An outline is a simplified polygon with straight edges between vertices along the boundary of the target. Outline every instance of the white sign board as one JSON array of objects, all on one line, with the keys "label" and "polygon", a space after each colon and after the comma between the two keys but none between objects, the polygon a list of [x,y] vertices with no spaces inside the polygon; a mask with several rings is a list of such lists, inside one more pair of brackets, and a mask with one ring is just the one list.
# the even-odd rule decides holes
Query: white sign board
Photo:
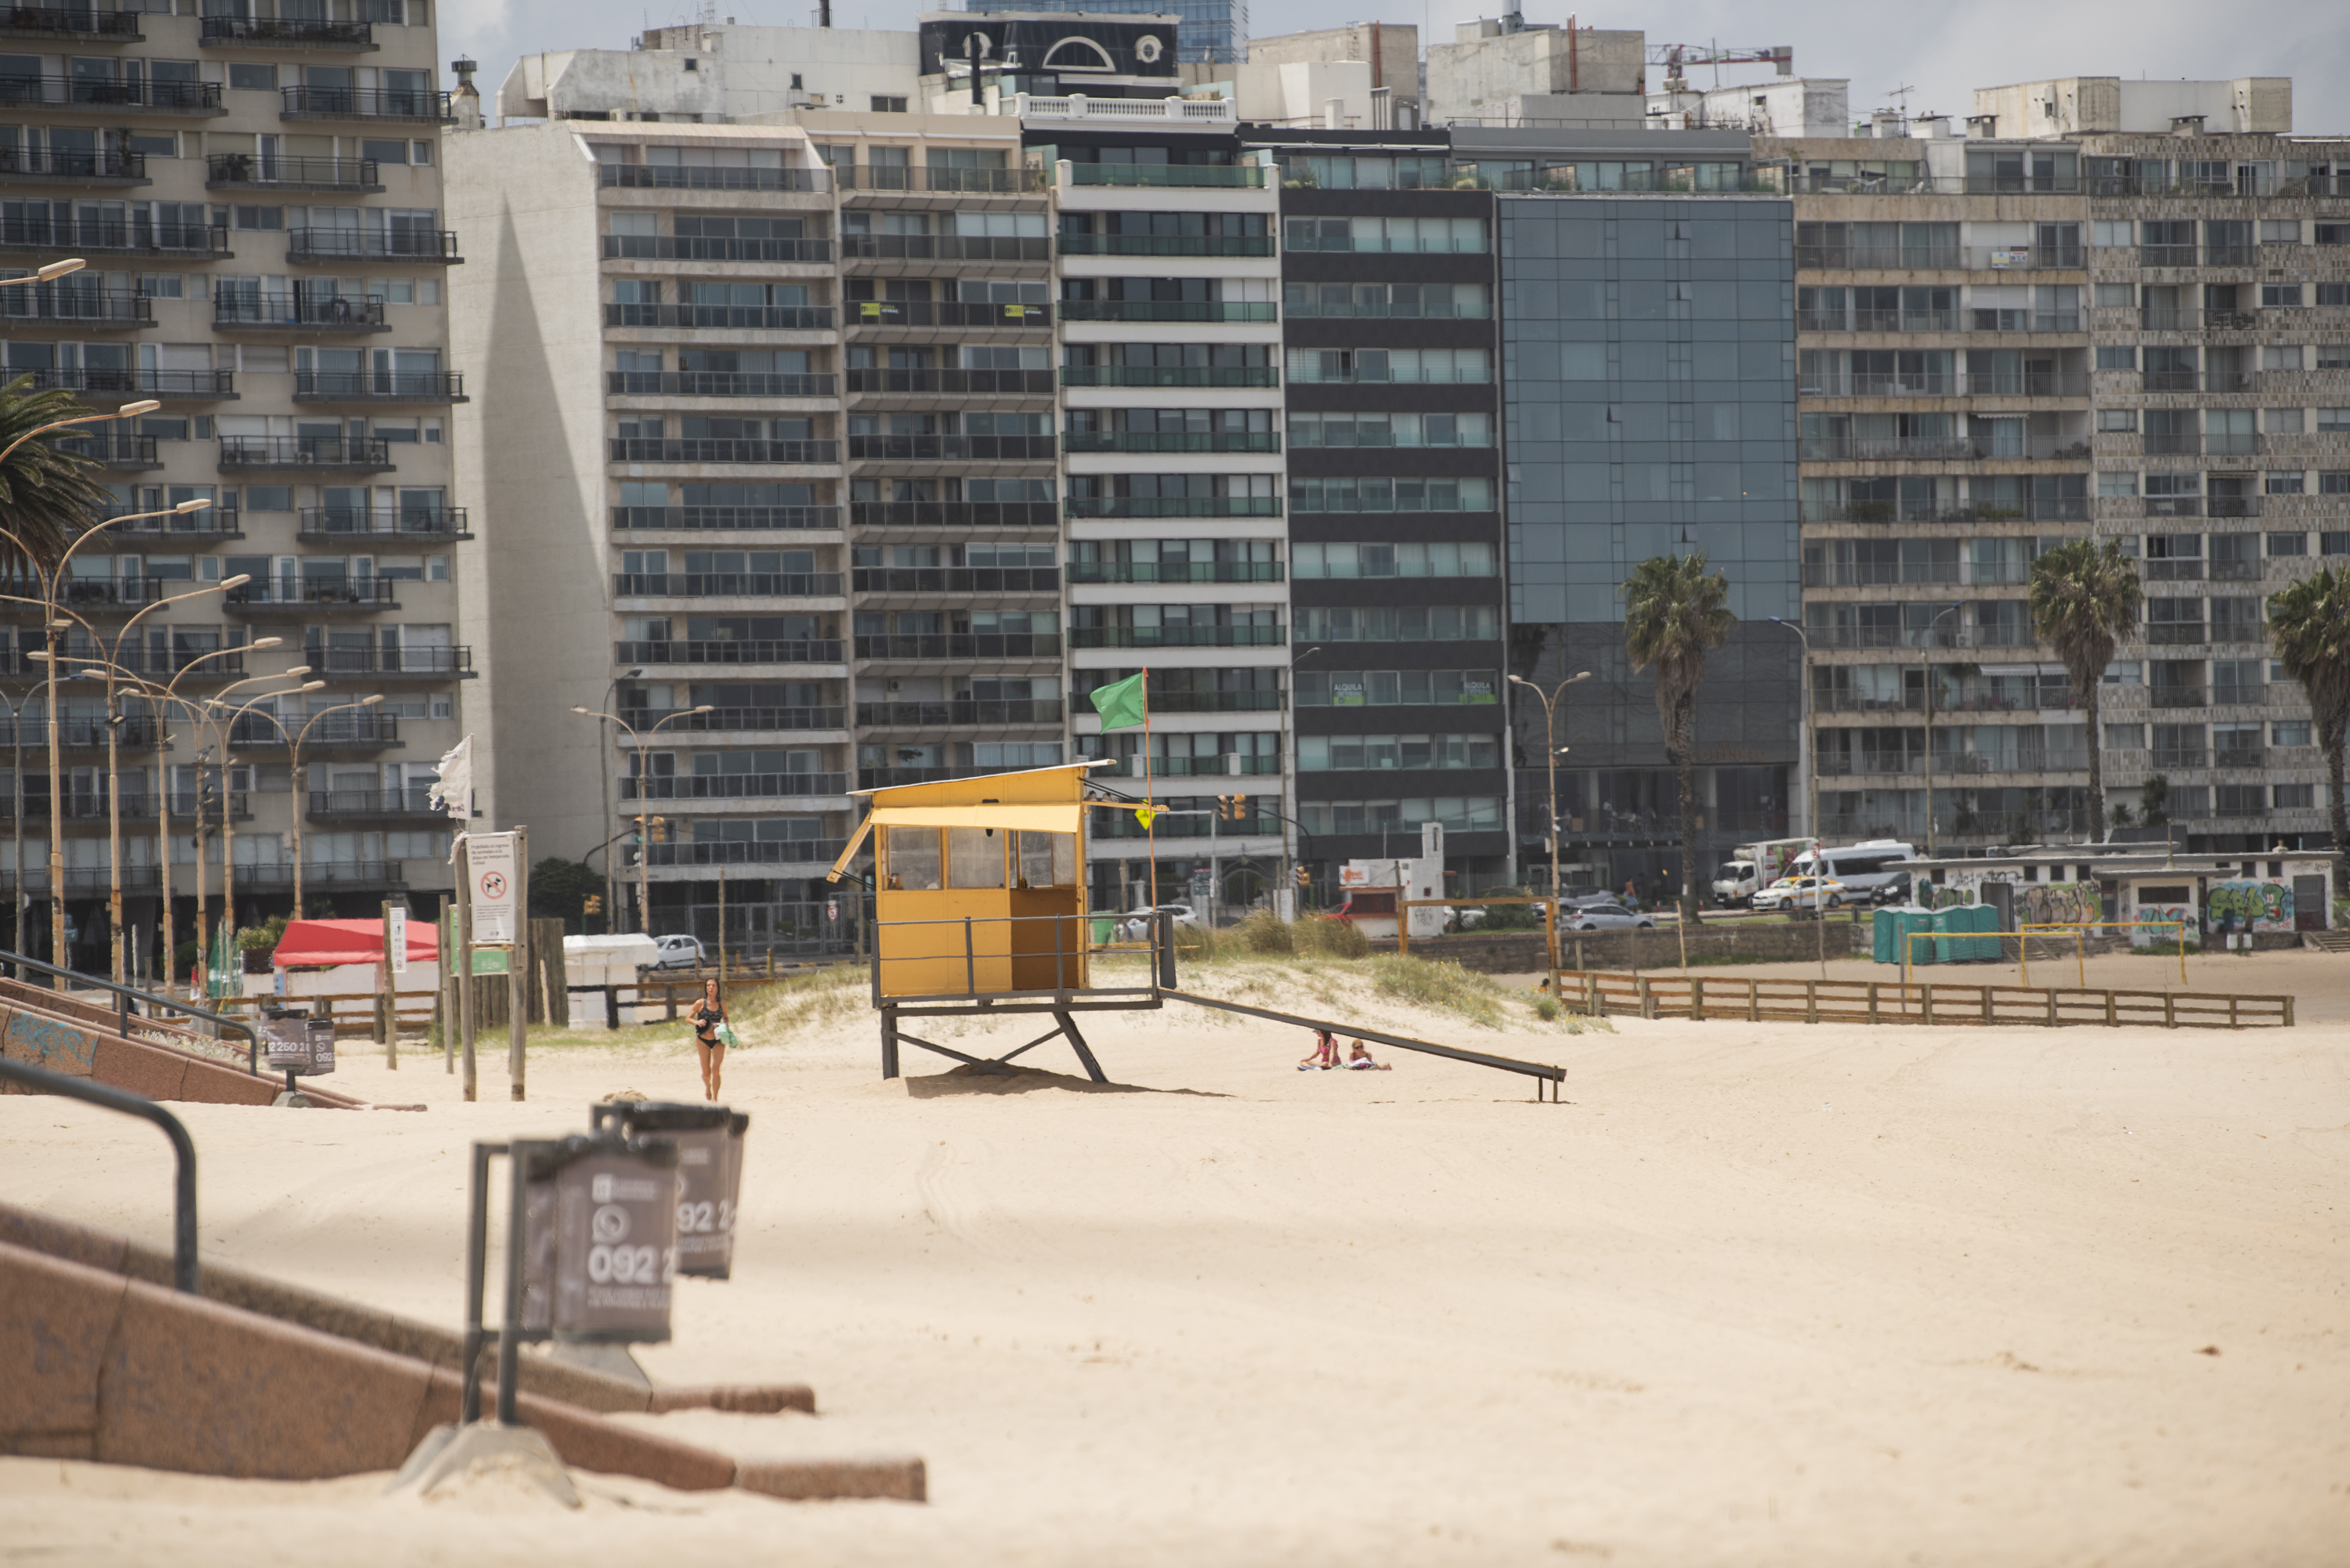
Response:
[{"label": "white sign board", "polygon": [[386,912],[384,940],[390,972],[395,977],[404,976],[408,972],[407,929],[408,911],[404,906],[393,905]]},{"label": "white sign board", "polygon": [[508,945],[516,943],[518,867],[515,852],[515,835],[511,833],[473,834],[465,839],[469,869],[473,942],[478,946]]}]

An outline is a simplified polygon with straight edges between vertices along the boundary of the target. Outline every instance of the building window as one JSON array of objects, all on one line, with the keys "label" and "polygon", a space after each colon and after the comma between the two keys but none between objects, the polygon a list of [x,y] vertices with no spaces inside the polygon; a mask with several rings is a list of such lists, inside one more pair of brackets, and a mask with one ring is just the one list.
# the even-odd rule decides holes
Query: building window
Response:
[{"label": "building window", "polygon": [[908,113],[908,99],[903,96],[873,95],[870,99],[870,111],[877,113]]}]

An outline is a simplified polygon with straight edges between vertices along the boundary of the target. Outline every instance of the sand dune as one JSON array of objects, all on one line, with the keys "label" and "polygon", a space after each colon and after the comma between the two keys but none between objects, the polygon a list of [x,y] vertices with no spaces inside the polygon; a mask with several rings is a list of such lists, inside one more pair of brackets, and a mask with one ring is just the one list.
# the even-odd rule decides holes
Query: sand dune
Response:
[{"label": "sand dune", "polygon": [[[591,1478],[577,1516],[489,1478],[447,1501],[384,1500],[369,1477],[309,1486],[221,1482],[44,1460],[0,1460],[0,1561],[543,1563],[564,1556],[953,1564],[2338,1563],[2350,1514],[2344,1176],[2350,1160],[2350,1037],[2341,958],[2294,954],[2242,961],[2323,1020],[2291,1032],[1891,1030],[1635,1021],[1570,1035],[1512,1005],[1499,1032],[1384,998],[1329,971],[1202,971],[1216,985],[1364,1009],[1399,1030],[1567,1065],[1566,1105],[1536,1106],[1523,1079],[1407,1055],[1388,1074],[1296,1073],[1302,1035],[1189,1008],[1087,1023],[1118,1092],[1089,1092],[1056,1043],[1014,1085],[939,1075],[949,1064],[910,1053],[910,1081],[881,1084],[869,1013],[754,1026],[727,1070],[728,1099],[754,1116],[735,1281],[681,1286],[675,1343],[641,1353],[659,1379],[811,1381],[820,1417],[658,1417],[662,1429],[746,1455],[910,1449],[930,1460],[931,1504],[788,1505]],[[681,1025],[661,1048],[541,1044],[522,1106],[487,1058],[480,1105],[413,1054],[396,1075],[354,1046],[335,1084],[372,1099],[430,1102],[423,1115],[185,1108],[202,1156],[207,1255],[445,1323],[457,1315],[466,1141],[577,1127],[588,1099],[622,1087],[687,1098],[698,1089]],[[0,1188],[11,1199],[161,1242],[168,1232],[168,1158],[152,1131],[78,1106],[0,1098]],[[950,1042],[1015,1044],[1039,1030],[1005,1019]]]}]

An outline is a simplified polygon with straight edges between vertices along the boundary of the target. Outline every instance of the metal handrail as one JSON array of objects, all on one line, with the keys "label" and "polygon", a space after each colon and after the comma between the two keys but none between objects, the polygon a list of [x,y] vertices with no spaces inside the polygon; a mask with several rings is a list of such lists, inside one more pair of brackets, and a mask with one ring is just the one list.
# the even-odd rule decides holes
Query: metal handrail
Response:
[{"label": "metal handrail", "polygon": [[249,1024],[229,1016],[195,1007],[174,1000],[0,949],[0,965],[9,966],[14,978],[22,980],[22,970],[26,967],[90,987],[116,993],[120,1035],[129,1040],[130,1002],[134,1000],[148,1002],[151,1010],[147,1016],[153,1017],[152,1007],[161,1006],[238,1031],[248,1039],[248,1072],[258,1077],[258,1033]]},{"label": "metal handrail", "polygon": [[199,1282],[195,1149],[182,1121],[154,1102],[124,1091],[0,1057],[0,1079],[16,1083],[33,1092],[62,1096],[154,1122],[171,1141],[175,1155],[174,1229],[173,1256],[175,1289],[184,1293],[200,1294]]}]

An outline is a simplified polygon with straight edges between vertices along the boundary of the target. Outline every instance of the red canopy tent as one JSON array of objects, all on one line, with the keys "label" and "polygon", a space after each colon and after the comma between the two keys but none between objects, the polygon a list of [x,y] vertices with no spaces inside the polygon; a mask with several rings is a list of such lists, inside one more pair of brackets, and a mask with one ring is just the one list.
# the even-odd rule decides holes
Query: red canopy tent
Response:
[{"label": "red canopy tent", "polygon": [[[381,919],[307,919],[290,920],[271,959],[274,965],[284,967],[380,962],[384,957]],[[437,928],[432,921],[411,918],[407,924],[407,953],[410,962],[433,962],[438,958]]]}]

